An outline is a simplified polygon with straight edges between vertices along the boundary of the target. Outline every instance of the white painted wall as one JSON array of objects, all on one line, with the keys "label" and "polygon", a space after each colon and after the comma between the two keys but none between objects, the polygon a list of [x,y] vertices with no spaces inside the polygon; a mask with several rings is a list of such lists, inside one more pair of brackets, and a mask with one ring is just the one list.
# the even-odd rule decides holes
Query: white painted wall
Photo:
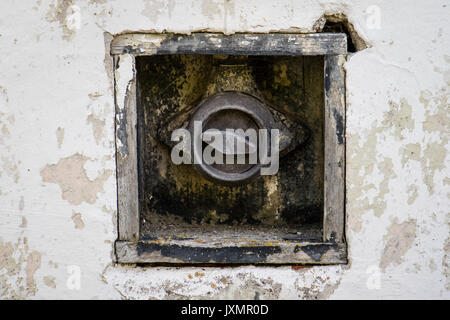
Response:
[{"label": "white painted wall", "polygon": [[[449,215],[449,127],[450,37],[448,29],[450,1],[339,1],[288,0],[276,1],[257,0],[237,1],[188,0],[108,1],[24,1],[2,0],[0,4],[0,152],[0,298],[89,298],[137,299],[192,298],[417,298],[449,299]],[[235,32],[310,32],[315,21],[325,12],[346,14],[358,32],[372,46],[349,58],[347,64],[347,235],[350,263],[346,266],[329,266],[294,269],[290,267],[188,268],[142,268],[112,265],[113,245],[116,236],[116,202],[114,144],[114,106],[111,73],[111,61],[107,51],[112,35],[129,31],[190,33],[194,31]],[[81,288],[77,289],[68,272],[81,270]],[[380,28],[372,22],[380,8]]]}]

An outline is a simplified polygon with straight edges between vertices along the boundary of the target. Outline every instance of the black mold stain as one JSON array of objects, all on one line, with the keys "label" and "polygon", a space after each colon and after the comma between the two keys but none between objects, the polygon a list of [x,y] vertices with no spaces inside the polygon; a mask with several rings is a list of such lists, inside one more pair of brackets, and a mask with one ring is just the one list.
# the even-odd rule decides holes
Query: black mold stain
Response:
[{"label": "black mold stain", "polygon": [[243,263],[262,263],[266,262],[269,255],[280,253],[282,252],[279,246],[267,247],[269,246],[241,247],[211,248],[204,248],[175,245],[164,245],[138,242],[137,247],[138,256],[145,253],[158,252],[163,256],[182,260],[187,263],[192,262],[209,263],[207,262],[228,263],[232,263],[236,262]]},{"label": "black mold stain", "polygon": [[336,133],[338,141],[338,144],[343,144],[343,135],[344,129],[343,118],[333,107],[333,115],[335,119],[336,123]]}]

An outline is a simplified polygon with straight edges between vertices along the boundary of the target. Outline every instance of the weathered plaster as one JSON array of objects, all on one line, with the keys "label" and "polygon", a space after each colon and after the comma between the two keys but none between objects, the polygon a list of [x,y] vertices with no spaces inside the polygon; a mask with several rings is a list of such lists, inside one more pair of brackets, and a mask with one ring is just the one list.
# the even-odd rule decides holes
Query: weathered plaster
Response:
[{"label": "weathered plaster", "polygon": [[60,127],[58,127],[56,131],[56,136],[57,140],[58,148],[61,148],[62,142],[63,144],[64,134],[64,129]]},{"label": "weathered plaster", "polygon": [[36,286],[36,282],[34,278],[34,277],[36,270],[40,268],[41,264],[41,254],[36,251],[32,251],[28,256],[26,262],[26,280],[27,290],[28,294],[35,294],[37,290]]},{"label": "weathered plaster", "polygon": [[89,179],[83,166],[88,159],[80,154],[75,154],[69,157],[63,158],[55,165],[48,165],[43,169],[41,171],[42,180],[45,182],[57,183],[60,187],[62,192],[62,198],[75,205],[79,205],[82,201],[93,204],[97,198],[97,194],[103,191],[103,185],[112,173],[111,170],[104,170],[102,174],[94,180]]},{"label": "weathered plaster", "polygon": [[77,229],[83,229],[85,225],[82,219],[81,213],[77,212],[74,212],[71,217],[74,224],[74,227]]},{"label": "weathered plaster", "polygon": [[90,123],[92,126],[93,135],[96,142],[98,145],[102,138],[103,138],[104,132],[105,121],[98,118],[93,114],[90,114],[87,119],[88,123]]},{"label": "weathered plaster", "polygon": [[67,25],[67,16],[74,12],[71,8],[75,1],[71,0],[59,0],[55,3],[50,3],[46,18],[49,23],[58,22],[63,31],[63,39],[68,41],[72,39],[75,33],[73,29],[72,31]]},{"label": "weathered plaster", "polygon": [[[4,299],[27,298],[111,298],[115,299],[214,298],[291,298],[298,299],[335,298],[450,298],[449,257],[449,180],[448,135],[450,122],[448,102],[450,73],[448,50],[450,43],[447,1],[365,1],[342,0],[221,1],[217,0],[185,1],[140,0],[129,2],[116,0],[84,1],[43,0],[38,2],[5,0],[0,2],[0,45],[9,52],[0,62],[0,218],[0,297]],[[347,86],[346,140],[347,238],[350,264],[345,266],[287,267],[187,268],[114,265],[113,245],[117,235],[114,123],[115,113],[113,63],[108,51],[114,35],[130,32],[175,32],[187,34],[197,31],[232,33],[240,32],[314,32],[321,28],[321,17],[340,17],[343,13],[368,48],[349,56],[345,65]],[[374,28],[368,22],[373,4],[380,9],[380,28]],[[133,75],[118,71],[119,90],[126,88]],[[73,270],[80,270],[80,288],[67,286]],[[118,108],[124,106],[127,91],[116,92]],[[68,21],[75,12],[80,12],[79,29]],[[118,64],[131,71],[132,59],[125,59]],[[160,38],[153,36],[157,47]]]}]

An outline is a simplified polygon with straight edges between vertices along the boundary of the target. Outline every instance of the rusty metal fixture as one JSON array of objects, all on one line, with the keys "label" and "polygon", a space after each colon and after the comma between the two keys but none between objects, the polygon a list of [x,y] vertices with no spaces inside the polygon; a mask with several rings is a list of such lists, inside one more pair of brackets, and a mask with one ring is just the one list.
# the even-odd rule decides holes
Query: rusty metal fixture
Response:
[{"label": "rusty metal fixture", "polygon": [[[215,129],[223,132],[227,129],[241,129],[245,131],[248,129],[254,129],[257,133],[259,129],[267,129],[270,135],[270,129],[279,129],[281,125],[277,125],[272,114],[262,101],[249,94],[233,91],[228,91],[215,94],[202,101],[192,116],[189,127],[193,141],[201,141],[200,135],[208,129]],[[196,161],[195,166],[198,171],[205,177],[214,182],[224,184],[240,184],[247,183],[253,179],[259,173],[260,167],[259,161],[255,164],[248,163],[248,157],[245,164],[211,164],[207,164],[202,161]],[[203,148],[193,148],[192,152],[194,159],[198,160],[202,158]],[[195,132],[194,127],[194,121],[201,121],[203,126],[201,132]],[[286,147],[285,143],[282,147]]]}]

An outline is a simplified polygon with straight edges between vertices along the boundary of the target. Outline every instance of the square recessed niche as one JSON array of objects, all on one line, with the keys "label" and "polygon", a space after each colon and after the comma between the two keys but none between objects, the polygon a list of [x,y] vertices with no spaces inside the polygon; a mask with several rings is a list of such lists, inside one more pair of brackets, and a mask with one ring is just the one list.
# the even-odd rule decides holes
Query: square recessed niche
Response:
[{"label": "square recessed niche", "polygon": [[[189,35],[128,34],[115,37],[110,48],[114,59],[116,116],[116,141],[119,238],[116,242],[116,259],[121,263],[232,264],[327,264],[347,263],[347,254],[344,236],[345,198],[345,74],[343,68],[347,45],[345,34],[251,34],[225,35],[201,33]],[[192,117],[203,101],[228,92],[239,92],[251,96],[265,106],[275,121],[289,132],[290,144],[281,153],[278,174],[257,177],[248,182],[230,185],[208,180],[191,164],[174,164],[171,160],[171,133],[178,128],[187,128]]]}]

